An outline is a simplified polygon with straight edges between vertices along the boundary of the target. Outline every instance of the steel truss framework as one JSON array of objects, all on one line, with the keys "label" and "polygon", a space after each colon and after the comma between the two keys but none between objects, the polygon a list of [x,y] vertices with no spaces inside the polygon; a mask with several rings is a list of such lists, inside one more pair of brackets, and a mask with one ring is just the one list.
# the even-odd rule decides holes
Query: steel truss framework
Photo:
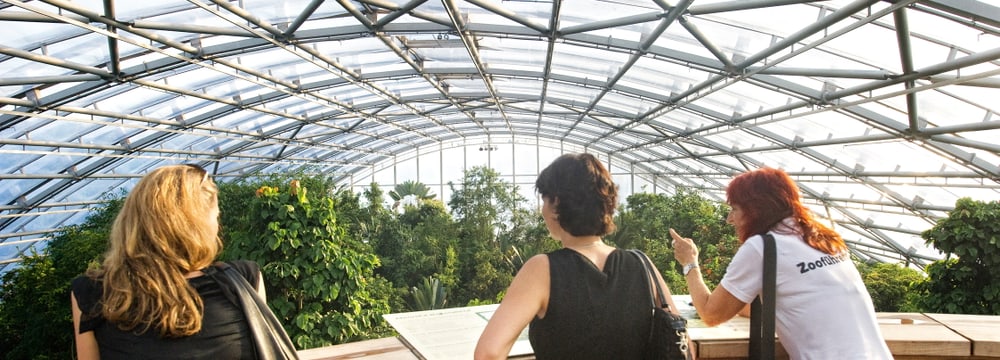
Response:
[{"label": "steel truss framework", "polygon": [[145,171],[168,163],[198,163],[221,179],[305,169],[326,174],[347,185],[364,184],[375,172],[427,153],[507,143],[597,153],[614,168],[642,178],[664,192],[690,187],[720,201],[730,176],[760,166],[782,167],[796,178],[809,205],[838,228],[860,258],[922,265],[941,256],[921,248],[916,238],[951,209],[960,196],[992,201],[1000,198],[1000,120],[996,115],[1000,89],[1000,8],[984,0],[895,1],[695,0],[455,1],[163,0],[151,3],[115,1],[3,0],[0,8],[0,152],[0,267],[15,261],[29,249],[43,243],[54,228],[76,222],[107,193],[129,188]]}]

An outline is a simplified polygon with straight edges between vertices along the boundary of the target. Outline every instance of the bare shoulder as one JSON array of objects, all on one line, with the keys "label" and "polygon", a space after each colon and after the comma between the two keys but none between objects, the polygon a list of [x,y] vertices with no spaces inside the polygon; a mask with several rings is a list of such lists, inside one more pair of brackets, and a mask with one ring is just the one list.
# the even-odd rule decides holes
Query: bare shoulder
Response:
[{"label": "bare shoulder", "polygon": [[544,254],[540,254],[531,257],[526,261],[518,271],[514,279],[514,283],[536,283],[543,279],[547,284],[549,273],[549,258]]},{"label": "bare shoulder", "polygon": [[519,272],[530,272],[535,273],[543,270],[548,273],[549,261],[547,254],[539,254],[531,257],[522,267]]}]

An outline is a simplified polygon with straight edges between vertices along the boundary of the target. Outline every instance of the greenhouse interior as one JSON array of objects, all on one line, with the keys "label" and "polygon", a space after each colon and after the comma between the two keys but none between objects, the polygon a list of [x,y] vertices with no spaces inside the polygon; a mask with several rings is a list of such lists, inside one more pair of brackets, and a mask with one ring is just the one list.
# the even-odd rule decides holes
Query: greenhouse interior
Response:
[{"label": "greenhouse interior", "polygon": [[220,184],[295,172],[325,177],[338,186],[361,194],[374,182],[387,191],[405,182],[420,182],[444,204],[462,187],[463,173],[478,166],[493,169],[535,208],[541,203],[533,185],[538,172],[561,154],[586,152],[596,155],[612,173],[622,201],[632,194],[693,192],[722,205],[730,178],[760,167],[781,168],[795,180],[807,206],[845,239],[853,256],[862,262],[903,264],[917,270],[950,255],[928,245],[921,234],[949,215],[961,198],[996,202],[1000,197],[1000,3],[990,0],[828,0],[465,0],[285,0],[162,0],[153,2],[101,0],[1,0],[0,11],[0,229],[0,274],[18,268],[25,257],[42,252],[60,229],[81,223],[111,195],[129,191],[145,173],[164,165],[197,164]]}]

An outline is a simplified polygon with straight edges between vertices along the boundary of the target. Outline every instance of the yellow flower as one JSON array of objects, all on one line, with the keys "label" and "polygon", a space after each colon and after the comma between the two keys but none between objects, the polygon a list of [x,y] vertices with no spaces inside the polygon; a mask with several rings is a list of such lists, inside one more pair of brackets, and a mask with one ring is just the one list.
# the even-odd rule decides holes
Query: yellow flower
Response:
[{"label": "yellow flower", "polygon": [[278,189],[276,187],[262,186],[256,190],[255,195],[257,198],[262,197],[273,196],[277,194],[278,193]]}]

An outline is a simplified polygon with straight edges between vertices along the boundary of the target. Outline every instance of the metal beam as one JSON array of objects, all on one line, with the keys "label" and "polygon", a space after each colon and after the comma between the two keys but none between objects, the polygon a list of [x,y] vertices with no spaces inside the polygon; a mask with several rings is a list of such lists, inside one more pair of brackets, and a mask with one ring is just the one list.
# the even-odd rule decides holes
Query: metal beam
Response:
[{"label": "metal beam", "polygon": [[96,75],[103,79],[113,78],[112,74],[105,70],[88,65],[80,64],[49,56],[30,52],[18,49],[0,45],[0,54],[3,54],[35,62],[63,68],[89,74]]},{"label": "metal beam", "polygon": [[76,75],[48,76],[22,77],[10,77],[0,79],[0,86],[11,86],[26,85],[33,86],[41,84],[55,84],[77,82],[82,82],[100,80],[104,77],[96,74],[78,74]]},{"label": "metal beam", "polygon": [[[117,40],[112,37],[107,37],[108,44],[109,56],[108,67],[109,71],[113,76],[118,77],[120,73],[119,52]],[[103,0],[104,10],[104,16],[110,19],[116,19],[115,13],[114,0]],[[116,27],[108,25],[107,32],[116,33]]]},{"label": "metal beam", "polygon": [[1000,27],[1000,7],[993,5],[986,1],[952,0],[929,0],[918,3],[922,6],[926,6],[937,9],[969,19],[974,22],[978,22],[988,24],[994,27]]},{"label": "metal beam", "polygon": [[536,31],[540,34],[545,35],[549,33],[549,29],[542,25],[537,24],[530,20],[519,16],[515,13],[494,5],[493,3],[480,0],[465,0],[465,1],[496,14],[511,20]]},{"label": "metal beam", "polygon": [[471,61],[475,66],[479,75],[484,83],[484,85],[489,92],[494,106],[507,125],[508,130],[512,130],[510,121],[490,76],[487,74],[486,65],[482,60],[480,56],[476,39],[471,34],[467,29],[465,21],[454,0],[441,0],[446,10],[455,30],[464,43]]},{"label": "metal beam", "polygon": [[702,5],[693,5],[688,10],[691,15],[702,15],[723,12],[727,12],[744,10],[759,9],[778,6],[826,1],[827,0],[733,0],[735,1],[721,2]]},{"label": "metal beam", "polygon": [[[910,41],[910,34],[905,7],[892,12],[895,25],[902,71],[903,74],[910,74],[914,71],[914,67],[912,57],[912,49]],[[914,133],[918,132],[921,126],[919,122],[919,110],[916,96],[916,92],[909,92],[905,95],[906,99],[907,113],[909,125],[909,130]],[[915,80],[912,79],[905,82],[905,89],[912,89],[915,85]]]},{"label": "metal beam", "polygon": [[603,29],[638,24],[660,20],[662,18],[667,15],[667,11],[652,12],[605,20],[589,22],[581,24],[558,29],[557,36],[562,36],[586,32]]},{"label": "metal beam", "polygon": [[[564,136],[568,136],[586,116],[591,116],[591,112],[598,107],[598,104],[642,56],[646,54],[648,50],[662,34],[666,31],[669,26],[682,17],[683,13],[694,0],[684,0],[676,6],[670,9],[662,20],[658,23],[656,27],[646,34],[637,46],[636,51],[629,58],[605,84],[601,84],[601,92],[589,103],[587,107],[578,117],[575,123],[567,129]],[[599,138],[595,139],[595,142],[601,140],[621,131],[622,129],[611,128],[609,132]],[[634,119],[634,114],[620,114],[623,119]]]},{"label": "metal beam", "polygon": [[795,76],[816,77],[839,78],[860,79],[883,80],[888,79],[897,75],[885,70],[857,70],[835,69],[809,68],[793,68],[776,66],[764,67],[758,67],[752,66],[745,69],[747,72],[764,75],[778,75]]},{"label": "metal beam", "polygon": [[716,59],[722,63],[725,70],[731,73],[736,71],[733,62],[713,43],[699,30],[697,26],[686,19],[686,18],[682,16],[678,18],[680,24],[707,50],[714,55]]},{"label": "metal beam", "polygon": [[397,7],[393,5],[392,12],[385,16],[377,20],[374,26],[377,29],[381,29],[399,17],[403,15],[412,11],[412,10],[426,2],[428,0],[412,0],[400,7]]},{"label": "metal beam", "polygon": [[288,26],[285,30],[282,35],[285,38],[293,38],[295,33],[305,22],[325,1],[326,0],[312,0],[306,7]]},{"label": "metal beam", "polygon": [[867,7],[879,2],[878,0],[857,0],[849,4],[824,17],[796,32],[782,39],[771,46],[759,52],[749,56],[740,63],[735,65],[736,69],[743,69],[764,59],[780,51],[790,47],[820,31],[821,31],[834,24],[851,16]]}]

